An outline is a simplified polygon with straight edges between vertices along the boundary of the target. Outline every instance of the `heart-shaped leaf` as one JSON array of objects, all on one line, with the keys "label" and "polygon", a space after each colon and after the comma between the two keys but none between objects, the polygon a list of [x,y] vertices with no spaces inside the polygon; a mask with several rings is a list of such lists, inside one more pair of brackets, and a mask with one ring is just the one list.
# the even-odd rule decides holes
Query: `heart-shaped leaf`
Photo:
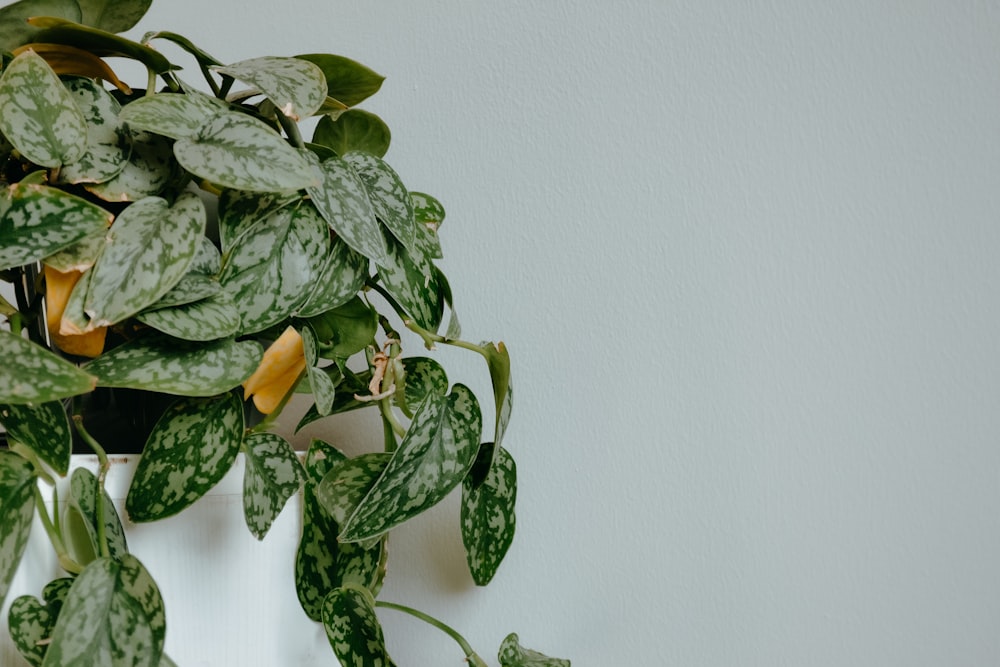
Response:
[{"label": "heart-shaped leaf", "polygon": [[262,351],[258,343],[251,341],[236,341],[232,339],[223,339],[196,345],[158,335],[147,335],[111,350],[83,366],[87,371],[97,377],[101,386],[141,389],[185,396],[212,396],[226,391],[240,384],[250,376],[261,359]]},{"label": "heart-shaped leaf", "polygon": [[28,50],[13,59],[0,76],[0,131],[29,161],[42,166],[56,168],[75,161],[84,153],[87,139],[87,124],[71,94],[45,61],[33,51]]},{"label": "heart-shaped leaf", "polygon": [[110,556],[117,559],[128,553],[127,542],[120,519],[109,495],[103,489],[103,517],[99,519],[97,506],[98,480],[92,472],[84,468],[76,468],[71,478],[71,504],[79,513],[89,538],[91,548],[95,554],[100,554],[98,521],[103,521],[104,526],[103,531],[108,545]]},{"label": "heart-shaped leaf", "polygon": [[388,465],[353,513],[342,526],[341,539],[345,541],[359,541],[380,535],[431,507],[441,500],[464,479],[474,461],[479,445],[482,423],[479,405],[471,390],[457,383],[447,396],[430,395],[416,412],[407,432]]},{"label": "heart-shaped leaf", "polygon": [[119,118],[134,130],[140,130],[176,139],[195,139],[209,120],[230,111],[227,104],[209,95],[193,90],[185,93],[160,93],[142,97],[126,105],[119,114]]},{"label": "heart-shaped leaf", "polygon": [[247,234],[256,234],[253,228],[281,209],[301,202],[301,197],[296,193],[259,193],[228,189],[221,193],[218,203],[220,248],[224,255],[229,255],[239,239]]},{"label": "heart-shaped leaf", "polygon": [[259,540],[263,539],[275,519],[289,498],[301,487],[304,477],[304,472],[295,452],[286,440],[273,433],[251,433],[244,439],[243,450],[247,456],[243,488],[244,514],[249,531]]},{"label": "heart-shaped leaf", "polygon": [[131,149],[128,160],[121,170],[113,177],[100,183],[84,184],[85,189],[105,201],[114,202],[137,201],[148,196],[158,195],[184,176],[173,156],[172,142],[166,137],[142,131],[129,130]]},{"label": "heart-shaped leaf", "polygon": [[499,650],[498,657],[502,667],[570,667],[570,660],[552,658],[535,651],[523,648],[520,644],[518,634],[512,633],[504,639]]},{"label": "heart-shaped leaf", "polygon": [[325,116],[319,120],[313,135],[313,142],[333,149],[340,156],[352,151],[363,152],[382,158],[388,150],[392,136],[387,125],[376,114],[360,109],[349,109],[341,114],[335,119],[329,116]]},{"label": "heart-shaped leaf", "polygon": [[340,524],[347,521],[384,471],[392,458],[392,454],[381,452],[369,452],[335,463],[323,477],[316,488],[316,499],[327,514]]},{"label": "heart-shaped leaf", "polygon": [[405,400],[407,406],[419,406],[430,395],[442,396],[446,394],[448,389],[448,378],[445,370],[437,360],[426,357],[410,357],[403,360],[405,375]]},{"label": "heart-shaped leaf", "polygon": [[0,450],[0,607],[2,607],[27,543],[34,511],[33,491],[36,482],[32,466],[22,457],[8,451]]},{"label": "heart-shaped leaf", "polygon": [[332,590],[323,601],[322,621],[332,648],[342,665],[394,667],[395,663],[391,659],[385,646],[381,625],[375,613],[373,596],[366,588],[349,585]]},{"label": "heart-shaped leaf", "polygon": [[217,72],[252,85],[259,89],[274,105],[281,113],[295,121],[310,116],[318,110],[327,96],[326,80],[323,71],[316,65],[304,59],[268,56],[246,60],[223,67],[214,68]]},{"label": "heart-shaped leaf", "polygon": [[508,425],[512,408],[513,392],[510,376],[510,361],[509,354],[503,342],[494,345],[488,342],[483,344],[486,354],[494,395],[496,411],[495,434],[495,445],[499,448]]},{"label": "heart-shaped leaf", "polygon": [[82,370],[40,346],[8,331],[0,331],[0,356],[4,361],[0,366],[0,403],[15,404],[38,404],[86,393],[93,390],[97,381],[96,377]]},{"label": "heart-shaped leaf", "polygon": [[363,183],[378,217],[400,243],[408,250],[416,246],[416,226],[411,197],[396,172],[384,161],[374,155],[358,152],[351,152],[344,155],[343,159],[350,165]]},{"label": "heart-shaped leaf", "polygon": [[76,160],[65,164],[59,172],[57,182],[72,184],[105,182],[123,170],[131,153],[131,135],[118,121],[119,103],[93,78],[73,77],[66,80],[65,84],[84,117],[87,124],[87,133],[84,151]]},{"label": "heart-shaped leaf", "polygon": [[163,602],[155,582],[139,561],[130,554],[119,559],[103,558],[90,563],[77,578],[70,589],[61,610],[43,663],[44,667],[78,667],[84,665],[101,665],[107,667],[157,666],[162,655],[166,626]]},{"label": "heart-shaped leaf", "polygon": [[429,258],[440,259],[443,255],[438,234],[441,225],[445,217],[445,210],[439,201],[433,197],[424,193],[411,191],[410,194],[417,228],[416,243],[421,253]]},{"label": "heart-shaped leaf", "polygon": [[327,257],[314,286],[309,295],[295,315],[306,318],[321,314],[345,304],[362,289],[368,277],[369,262],[364,256],[354,251],[338,237],[333,237]]},{"label": "heart-shaped leaf", "polygon": [[13,601],[9,610],[9,632],[14,644],[24,659],[34,667],[41,667],[53,631],[56,625],[59,614],[74,580],[70,578],[58,578],[47,584],[43,590],[42,600],[29,596],[21,596]]},{"label": "heart-shaped leaf", "polygon": [[126,499],[126,509],[132,521],[141,522],[157,520],[178,513],[200,498],[221,480],[234,462],[243,438],[244,421],[242,403],[235,391],[209,399],[182,399],[171,405],[157,422],[145,445]]},{"label": "heart-shaped leaf", "polygon": [[377,92],[385,78],[363,65],[346,57],[330,54],[304,54],[297,57],[311,62],[319,66],[326,78],[327,94],[346,106],[355,106]]},{"label": "heart-shaped leaf", "polygon": [[359,297],[356,296],[345,303],[308,320],[321,341],[329,346],[327,354],[345,359],[373,344],[378,322],[378,316],[374,309]]},{"label": "heart-shaped leaf", "polygon": [[238,309],[228,293],[220,291],[208,297],[191,303],[152,310],[137,315],[137,319],[151,327],[176,338],[191,341],[207,341],[225,338],[236,335],[242,326]]},{"label": "heart-shaped leaf", "polygon": [[51,401],[43,403],[18,405],[12,404],[0,405],[0,421],[7,430],[8,440],[20,443],[28,447],[60,475],[65,475],[68,470],[72,446],[72,434],[66,410],[61,401]]},{"label": "heart-shaped leaf", "polygon": [[[513,459],[505,449],[499,449],[499,453],[491,466],[484,482],[476,485],[468,477],[463,482],[461,517],[461,530],[470,571],[476,584],[482,586],[490,582],[512,543],[515,530],[516,467]],[[488,459],[492,457],[493,447],[483,447],[481,455]]]},{"label": "heart-shaped leaf", "polygon": [[42,185],[19,183],[0,190],[0,269],[19,266],[41,260],[86,238],[104,233],[112,219],[112,215],[100,207],[56,188]]},{"label": "heart-shaped leaf", "polygon": [[440,325],[443,316],[444,302],[441,285],[435,268],[429,259],[418,253],[411,253],[398,243],[392,242],[389,259],[378,264],[379,275],[386,289],[405,311],[399,315],[411,317],[420,327],[435,332]]}]

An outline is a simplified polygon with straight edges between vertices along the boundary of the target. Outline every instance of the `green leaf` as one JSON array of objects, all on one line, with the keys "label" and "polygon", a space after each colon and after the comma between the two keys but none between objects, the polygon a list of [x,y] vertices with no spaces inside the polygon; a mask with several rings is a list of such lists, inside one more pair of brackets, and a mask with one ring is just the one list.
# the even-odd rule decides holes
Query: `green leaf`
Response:
[{"label": "green leaf", "polygon": [[523,648],[520,644],[518,634],[512,633],[504,639],[499,650],[498,657],[502,667],[570,667],[570,660],[551,658],[535,651]]},{"label": "green leaf", "polygon": [[54,254],[44,258],[43,263],[60,272],[79,271],[85,271],[93,266],[103,249],[105,242],[106,229],[101,228],[99,232],[92,234]]},{"label": "green leaf", "polygon": [[343,156],[344,161],[350,164],[364,185],[377,216],[401,244],[408,249],[414,248],[416,243],[416,225],[411,197],[396,173],[387,163],[376,156],[358,152],[351,152]]},{"label": "green leaf", "polygon": [[119,560],[104,558],[96,560],[86,567],[73,584],[62,607],[43,663],[43,667],[81,667],[85,665],[100,665],[104,667],[129,667],[138,666],[157,667],[161,658],[166,629],[163,602],[155,582],[139,561],[131,555],[125,555]]},{"label": "green leaf", "polygon": [[39,29],[27,24],[27,18],[41,16],[54,16],[76,21],[81,20],[81,12],[80,7],[76,0],[22,0],[0,8],[0,51],[12,51],[22,45],[35,41],[33,37]]},{"label": "green leaf", "polygon": [[208,275],[194,271],[190,269],[172,289],[148,308],[148,310],[154,310],[190,304],[206,299],[214,297],[222,293],[222,289],[217,280]]},{"label": "green leaf", "polygon": [[419,252],[428,258],[439,259],[443,257],[443,253],[438,233],[445,216],[445,211],[439,201],[429,195],[417,192],[410,192],[417,229],[415,243]]},{"label": "green leaf", "polygon": [[296,314],[300,317],[306,318],[319,315],[348,302],[362,289],[368,277],[369,262],[364,256],[352,250],[338,235],[331,240],[331,246],[319,275],[311,292]]},{"label": "green leaf", "polygon": [[318,366],[319,361],[318,344],[315,332],[311,326],[302,328],[301,335],[302,335],[307,376],[318,412],[328,415],[336,395],[336,387],[331,377]]},{"label": "green leaf", "polygon": [[195,345],[158,335],[148,335],[112,349],[84,366],[87,371],[97,377],[101,386],[141,389],[184,396],[212,396],[226,391],[240,384],[250,376],[256,368],[262,356],[261,346],[256,342],[225,339]]},{"label": "green leaf", "polygon": [[98,518],[97,503],[98,480],[92,472],[83,468],[77,468],[73,473],[71,479],[71,504],[78,511],[88,535],[94,554],[101,553],[99,539],[98,522],[103,521],[104,531],[111,557],[118,559],[128,553],[127,542],[120,519],[109,495],[103,490],[103,518]]},{"label": "green leaf", "polygon": [[329,116],[325,116],[319,120],[313,135],[313,142],[333,149],[340,156],[352,151],[359,151],[382,158],[388,150],[391,139],[391,133],[387,125],[376,114],[360,109],[351,109],[342,113],[335,119]]},{"label": "green leaf", "polygon": [[46,17],[39,17],[32,23],[43,29],[34,34],[34,41],[41,43],[60,44],[77,47],[101,57],[108,56],[130,58],[139,61],[158,74],[165,73],[175,68],[167,58],[157,51],[140,43],[124,38],[107,31],[56,18]]},{"label": "green leaf", "polygon": [[152,0],[78,0],[83,15],[80,23],[114,33],[124,32],[134,27],[145,14],[151,4]]},{"label": "green leaf", "polygon": [[33,51],[29,50],[14,58],[6,68],[0,78],[0,107],[4,110],[0,117],[0,131],[29,161],[42,166],[54,168],[76,160],[84,153],[87,137],[87,124],[71,94],[45,61]]},{"label": "green leaf", "polygon": [[91,317],[92,327],[107,326],[118,323],[153,304],[168,292],[185,274],[200,245],[206,225],[206,214],[201,199],[193,193],[183,193],[172,206],[159,197],[148,197],[129,206],[120,214],[108,233],[106,247],[94,266],[85,303],[85,312]]},{"label": "green leaf", "polygon": [[184,93],[159,93],[142,97],[128,104],[120,111],[119,118],[135,130],[140,130],[176,139],[195,139],[209,120],[230,112],[226,103],[212,96],[194,90]]},{"label": "green leaf", "polygon": [[419,406],[429,395],[444,396],[448,390],[448,378],[445,370],[437,360],[426,357],[410,357],[403,359],[405,375],[405,401],[408,406]]},{"label": "green leaf", "polygon": [[13,601],[9,610],[9,632],[15,646],[25,660],[34,667],[41,666],[60,612],[74,580],[68,577],[55,579],[44,587],[41,600],[29,595],[21,596]]},{"label": "green leaf", "polygon": [[66,410],[61,401],[50,401],[45,403],[18,405],[0,405],[0,421],[7,430],[8,440],[20,443],[28,447],[60,475],[65,475],[68,471],[72,446],[72,434]]},{"label": "green leaf", "polygon": [[370,452],[333,463],[316,488],[316,499],[325,512],[339,524],[345,523],[351,516],[385,470],[392,457],[391,453],[377,452]]},{"label": "green leaf", "polygon": [[347,106],[355,106],[377,92],[385,78],[363,65],[346,57],[330,54],[304,54],[297,57],[311,62],[319,66],[326,78],[327,90],[327,95]]},{"label": "green leaf", "polygon": [[382,629],[375,612],[373,596],[367,589],[354,586],[343,586],[330,592],[323,602],[322,619],[331,647],[341,664],[352,667],[394,667],[395,663],[391,659],[385,646]]},{"label": "green leaf", "polygon": [[243,488],[244,515],[250,532],[259,540],[263,539],[275,519],[289,498],[298,491],[304,479],[304,472],[295,452],[287,441],[274,433],[250,433],[244,440],[243,450],[247,456]]},{"label": "green leaf", "polygon": [[8,451],[0,450],[0,607],[2,607],[27,543],[34,514],[34,506],[33,493],[36,482],[32,466],[22,457]]},{"label": "green leaf", "polygon": [[231,112],[210,118],[195,138],[182,137],[174,144],[174,154],[178,162],[188,171],[222,187],[262,192],[281,192],[297,190],[315,185],[318,181],[311,165],[301,154],[264,123],[238,112]]},{"label": "green leaf", "polygon": [[346,303],[307,320],[313,327],[320,341],[332,347],[329,352],[337,357],[345,359],[373,344],[378,322],[378,316],[374,309],[359,297],[356,296]]},{"label": "green leaf", "polygon": [[208,399],[181,399],[171,405],[157,422],[145,446],[126,499],[126,509],[132,521],[141,522],[157,520],[178,513],[200,498],[221,480],[234,462],[243,438],[244,421],[242,404],[235,391]]},{"label": "green leaf", "polygon": [[99,183],[110,179],[122,171],[131,152],[131,135],[118,120],[119,104],[109,92],[96,80],[82,77],[72,77],[64,80],[64,84],[71,93],[87,124],[86,140],[83,153],[74,161],[64,164],[55,182],[68,184]]},{"label": "green leaf", "polygon": [[44,403],[86,393],[94,389],[97,379],[42,347],[8,331],[0,331],[0,359],[5,360],[0,366],[0,403],[15,404]]},{"label": "green leaf", "polygon": [[333,404],[328,415],[323,415],[319,413],[315,404],[308,409],[296,426],[296,433],[307,426],[327,416],[343,413],[365,408],[372,408],[378,404],[370,401],[359,401],[354,398],[354,394],[349,391],[341,391],[342,387],[339,387]]},{"label": "green leaf", "polygon": [[512,408],[513,390],[510,378],[510,360],[508,352],[503,342],[497,344],[487,343],[483,344],[485,351],[494,394],[496,413],[494,442],[499,450],[508,425]]},{"label": "green leaf", "polygon": [[482,425],[480,408],[472,392],[464,385],[456,384],[448,396],[429,396],[417,411],[407,432],[386,468],[342,528],[341,539],[345,541],[359,541],[380,535],[431,507],[441,500],[464,479],[476,457]]},{"label": "green leaf", "polygon": [[229,255],[239,239],[245,235],[255,234],[254,228],[263,221],[281,209],[301,202],[301,197],[296,193],[260,193],[226,189],[220,195],[218,203],[220,247],[223,255]]},{"label": "green leaf", "polygon": [[129,135],[132,148],[128,161],[121,170],[112,178],[100,183],[84,184],[85,189],[105,201],[114,202],[137,201],[148,196],[159,194],[183,175],[173,156],[173,147],[171,141],[166,137],[141,131],[130,130]]},{"label": "green leaf", "polygon": [[267,56],[246,60],[223,67],[213,68],[219,73],[250,84],[259,89],[274,105],[281,113],[295,121],[312,115],[321,107],[327,95],[326,79],[322,70],[316,65],[304,59]]},{"label": "green leaf", "polygon": [[[515,530],[516,467],[513,459],[506,450],[500,448],[483,484],[476,485],[467,477],[463,482],[461,521],[462,536],[470,571],[476,584],[482,586],[488,585],[512,543]],[[483,447],[480,455],[488,459],[493,456],[493,447]]]},{"label": "green leaf", "polygon": [[350,165],[341,158],[333,157],[322,162],[318,168],[323,178],[318,185],[307,188],[314,205],[330,227],[352,249],[377,262],[388,260],[389,250],[376,216],[376,210],[368,196],[364,183]]},{"label": "green leaf", "polygon": [[207,298],[194,302],[147,311],[137,315],[137,319],[152,328],[179,339],[191,341],[211,341],[235,336],[240,331],[241,323],[239,311],[230,295],[225,292],[220,292]]},{"label": "green leaf", "polygon": [[71,246],[82,240],[105,232],[112,219],[112,214],[92,203],[53,187],[32,184],[16,183],[0,191],[0,269],[23,265],[37,261]]},{"label": "green leaf", "polygon": [[250,233],[243,234],[229,253],[228,260],[220,275],[220,283],[232,297],[240,313],[243,333],[254,333],[279,323],[292,313],[307,297],[323,266],[326,257],[329,234],[324,222],[311,206],[301,205],[278,209],[256,224]]},{"label": "green leaf", "polygon": [[390,256],[386,261],[377,264],[380,277],[386,289],[405,311],[399,315],[411,317],[419,326],[430,331],[436,331],[440,325],[444,309],[442,289],[431,261],[422,255],[411,253],[397,243],[393,243]]}]

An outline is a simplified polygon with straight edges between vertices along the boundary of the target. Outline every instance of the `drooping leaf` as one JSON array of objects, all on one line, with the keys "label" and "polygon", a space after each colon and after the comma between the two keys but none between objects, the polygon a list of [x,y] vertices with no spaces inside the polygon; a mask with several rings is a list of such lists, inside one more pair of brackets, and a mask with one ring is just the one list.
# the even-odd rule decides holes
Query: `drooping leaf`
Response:
[{"label": "drooping leaf", "polygon": [[6,428],[9,440],[18,442],[28,447],[43,461],[49,465],[60,475],[65,475],[68,470],[72,446],[72,434],[66,410],[61,401],[51,401],[42,403],[17,405],[13,404],[0,405],[0,423]]},{"label": "drooping leaf", "polygon": [[75,77],[65,80],[64,84],[71,93],[87,124],[86,140],[83,153],[74,161],[66,163],[59,172],[57,182],[72,184],[105,182],[121,172],[126,164],[131,153],[131,135],[118,120],[119,104],[101,84],[90,78]]},{"label": "drooping leaf", "polygon": [[97,378],[42,347],[8,331],[0,331],[0,359],[5,360],[0,366],[0,403],[11,404],[38,404],[57,400],[89,392],[96,386]]},{"label": "drooping leaf", "polygon": [[325,512],[339,524],[346,522],[385,470],[392,457],[391,453],[377,452],[370,452],[337,462],[331,466],[316,488],[316,499]]},{"label": "drooping leaf", "polygon": [[54,187],[21,182],[0,190],[0,269],[23,265],[40,260],[58,252],[86,238],[104,233],[112,219],[112,215],[100,207],[81,198]]},{"label": "drooping leaf", "polygon": [[43,58],[57,75],[64,76],[82,77],[95,80],[102,79],[110,83],[120,90],[124,95],[132,95],[133,91],[128,85],[121,81],[107,62],[91,52],[68,45],[31,42],[24,45],[14,50],[14,55],[18,55],[22,52],[31,49]]},{"label": "drooping leaf", "polygon": [[494,394],[496,413],[494,442],[499,450],[510,418],[513,396],[513,390],[510,375],[510,361],[509,354],[503,342],[499,342],[495,346],[491,343],[483,343],[487,353],[487,362]]},{"label": "drooping leaf", "polygon": [[345,359],[362,350],[373,343],[378,324],[377,312],[359,297],[356,296],[344,304],[308,320],[322,342],[330,346],[329,354]]},{"label": "drooping leaf", "polygon": [[342,526],[341,539],[345,541],[358,541],[380,535],[431,507],[441,500],[464,479],[477,454],[482,425],[480,408],[473,393],[464,385],[456,384],[447,396],[430,395],[416,412],[407,432],[386,468],[351,516]]},{"label": "drooping leaf", "polygon": [[22,457],[8,451],[0,450],[0,607],[2,607],[27,543],[34,511],[33,489],[36,482],[32,466]]},{"label": "drooping leaf", "polygon": [[208,399],[181,399],[171,405],[157,422],[145,446],[126,499],[126,509],[132,521],[141,522],[157,520],[178,513],[200,498],[221,480],[234,462],[243,438],[244,419],[242,403],[235,391]]},{"label": "drooping leaf", "polygon": [[[476,486],[468,477],[463,482],[461,517],[461,531],[470,571],[476,584],[482,586],[490,582],[512,543],[516,524],[515,510],[516,494],[516,467],[513,459],[506,450],[500,448],[495,462],[490,466],[484,482]],[[492,447],[484,447],[479,455],[488,459],[494,456]]]},{"label": "drooping leaf", "polygon": [[349,152],[342,157],[350,165],[363,183],[378,217],[402,245],[409,250],[416,246],[416,225],[411,197],[397,174],[385,161],[373,155],[359,152]]},{"label": "drooping leaf", "polygon": [[315,64],[303,59],[266,56],[242,61],[223,67],[214,68],[218,73],[227,75],[256,87],[268,98],[281,113],[295,121],[311,116],[320,108],[327,95],[326,79],[322,70]]},{"label": "drooping leaf", "polygon": [[254,371],[262,356],[261,346],[257,342],[225,339],[195,345],[158,335],[148,335],[112,349],[85,365],[87,372],[98,378],[100,386],[142,389],[185,396],[211,396],[227,391],[243,382]]},{"label": "drooping leaf", "polygon": [[256,225],[252,234],[242,235],[231,251],[220,275],[220,283],[232,297],[240,313],[243,333],[253,333],[277,324],[293,312],[307,297],[324,264],[329,236],[325,223],[311,206],[301,205],[276,210]]},{"label": "drooping leaf", "polygon": [[410,193],[417,228],[416,241],[418,247],[424,256],[434,259],[439,259],[443,257],[438,231],[445,217],[445,210],[439,201],[433,197],[424,193],[412,191]]},{"label": "drooping leaf", "polygon": [[103,518],[98,518],[97,497],[98,486],[96,476],[90,471],[84,468],[77,468],[73,473],[71,479],[71,504],[78,511],[88,535],[94,554],[100,554],[98,521],[103,521],[105,536],[111,557],[117,559],[128,553],[127,542],[120,519],[109,495],[103,490]]},{"label": "drooping leaf", "polygon": [[114,202],[137,201],[148,196],[159,195],[181,177],[180,169],[173,157],[173,148],[170,140],[166,137],[142,131],[129,130],[131,149],[128,160],[120,172],[110,179],[100,183],[84,183],[85,189],[105,201]]},{"label": "drooping leaf", "polygon": [[377,92],[385,78],[363,65],[346,57],[330,54],[304,54],[297,57],[311,62],[319,66],[325,76],[327,85],[327,94],[348,107],[355,106]]},{"label": "drooping leaf", "polygon": [[333,157],[322,162],[318,170],[322,177],[320,184],[306,188],[316,208],[333,231],[352,249],[376,262],[388,260],[389,250],[376,216],[376,210],[368,196],[364,183],[350,165],[339,157]]},{"label": "drooping leaf", "polygon": [[30,24],[41,29],[33,35],[33,40],[42,43],[63,44],[80,48],[102,57],[107,56],[128,58],[137,60],[156,73],[161,75],[175,68],[164,55],[152,48],[104,30],[61,19],[44,16],[36,16]]},{"label": "drooping leaf", "polygon": [[44,587],[41,600],[29,595],[21,596],[13,601],[9,610],[9,629],[11,638],[15,646],[24,659],[33,667],[41,667],[52,632],[56,625],[59,614],[74,580],[67,577],[53,580]]},{"label": "drooping leaf", "polygon": [[379,275],[386,289],[396,300],[405,311],[399,315],[411,317],[421,327],[430,331],[436,331],[440,325],[443,315],[443,294],[433,264],[425,256],[409,252],[398,243],[393,241],[389,258],[382,263],[378,263]]},{"label": "drooping leaf", "polygon": [[504,639],[499,650],[498,657],[502,667],[570,667],[570,660],[552,658],[535,651],[523,648],[520,644],[518,634],[512,633]]},{"label": "drooping leaf", "polygon": [[78,0],[82,14],[80,23],[114,33],[124,32],[134,27],[145,14],[151,4],[152,0]]},{"label": "drooping leaf", "polygon": [[388,150],[391,139],[391,133],[387,125],[376,114],[360,109],[350,109],[340,114],[336,119],[326,115],[319,120],[313,135],[313,142],[333,149],[340,156],[352,151],[359,151],[382,158]]},{"label": "drooping leaf", "polygon": [[286,192],[313,186],[318,182],[311,165],[275,132],[260,121],[238,112],[231,112],[213,117],[202,127],[196,137],[178,139],[174,146],[174,154],[178,162],[188,171],[222,187],[261,192]]},{"label": "drooping leaf", "polygon": [[137,319],[152,328],[179,339],[191,341],[208,341],[226,338],[236,335],[240,331],[241,323],[239,311],[228,292],[221,291],[213,295],[193,302],[147,311],[137,315]]},{"label": "drooping leaf", "polygon": [[105,242],[106,229],[101,228],[98,232],[90,235],[54,254],[44,258],[43,263],[62,273],[67,273],[73,271],[83,272],[91,268],[103,249]]},{"label": "drooping leaf", "polygon": [[201,199],[193,193],[183,193],[172,206],[159,197],[148,197],[129,206],[118,217],[108,233],[107,245],[93,268],[84,308],[94,327],[107,326],[117,323],[153,304],[170,290],[185,274],[199,247],[206,226],[206,214]]},{"label": "drooping leaf", "polygon": [[84,153],[87,136],[87,126],[83,115],[58,77],[40,56],[29,50],[14,58],[0,76],[0,131],[29,161],[42,166],[54,168],[76,160]]},{"label": "drooping leaf", "polygon": [[375,612],[373,596],[368,590],[358,586],[348,585],[332,590],[323,601],[322,620],[333,651],[342,664],[354,667],[372,666],[391,667],[395,665],[387,651],[381,626]]},{"label": "drooping leaf", "polygon": [[247,456],[243,488],[244,515],[250,532],[259,540],[263,539],[275,519],[289,498],[296,493],[301,486],[305,475],[297,456],[287,441],[274,433],[251,433],[244,440],[243,450]]},{"label": "drooping leaf", "polygon": [[332,407],[336,392],[336,387],[331,377],[319,367],[318,344],[315,333],[312,327],[307,326],[302,329],[302,337],[307,376],[314,398],[315,404],[320,413],[326,415]]},{"label": "drooping leaf", "polygon": [[61,610],[43,663],[43,667],[81,667],[85,665],[100,665],[104,667],[157,667],[162,655],[166,626],[163,602],[156,584],[146,569],[134,556],[126,555],[119,559],[101,558],[88,565],[71,586]]},{"label": "drooping leaf", "polygon": [[21,0],[0,8],[0,51],[12,51],[19,46],[33,41],[38,29],[28,24],[27,19],[36,16],[57,16],[73,21],[79,21],[81,17],[80,7],[76,0]]},{"label": "drooping leaf", "polygon": [[295,315],[307,318],[325,313],[349,302],[363,287],[368,277],[369,262],[364,256],[354,251],[338,237],[334,237],[331,242],[331,246],[319,275],[309,295]]},{"label": "drooping leaf", "polygon": [[185,93],[169,93],[165,92],[139,98],[126,105],[119,114],[119,118],[134,130],[140,130],[176,139],[195,139],[201,129],[210,120],[229,111],[228,106],[222,101],[209,95],[195,91]]},{"label": "drooping leaf", "polygon": [[424,357],[410,357],[403,359],[405,372],[405,401],[408,406],[418,406],[430,395],[442,396],[446,394],[448,389],[448,380],[446,372],[442,365],[432,358]]}]

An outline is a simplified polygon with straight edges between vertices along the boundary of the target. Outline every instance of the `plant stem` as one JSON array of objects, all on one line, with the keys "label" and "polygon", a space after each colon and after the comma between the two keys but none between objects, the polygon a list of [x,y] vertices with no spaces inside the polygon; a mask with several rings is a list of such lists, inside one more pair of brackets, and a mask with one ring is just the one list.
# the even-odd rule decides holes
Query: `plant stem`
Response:
[{"label": "plant stem", "polygon": [[82,415],[76,413],[73,417],[74,424],[77,430],[86,443],[90,446],[99,459],[99,471],[97,477],[97,486],[95,504],[97,539],[100,551],[102,557],[107,558],[111,556],[106,534],[105,507],[105,498],[104,487],[107,473],[110,468],[110,463],[104,449],[84,428]]},{"label": "plant stem", "polygon": [[280,125],[285,132],[288,138],[295,147],[300,149],[305,148],[305,144],[298,127],[297,123],[292,119],[286,116],[279,108],[275,115]]},{"label": "plant stem", "polygon": [[394,610],[406,613],[427,623],[443,632],[456,641],[465,653],[466,657],[470,664],[476,667],[488,667],[486,662],[479,656],[475,652],[471,646],[462,635],[452,628],[439,620],[411,607],[385,601],[376,601],[374,606]]},{"label": "plant stem", "polygon": [[488,360],[489,358],[487,349],[483,346],[474,344],[457,338],[449,338],[429,331],[421,327],[410,319],[405,319],[404,324],[407,328],[420,336],[425,341],[425,346],[429,349],[433,349],[436,343],[445,344],[473,351],[478,353]]},{"label": "plant stem", "polygon": [[[45,501],[37,484],[34,489],[34,495],[36,508],[43,526],[57,555],[60,566],[66,571],[72,574],[78,574],[83,571],[83,567],[70,557],[61,536],[51,520],[45,505]],[[59,512],[57,503],[54,511]]]}]

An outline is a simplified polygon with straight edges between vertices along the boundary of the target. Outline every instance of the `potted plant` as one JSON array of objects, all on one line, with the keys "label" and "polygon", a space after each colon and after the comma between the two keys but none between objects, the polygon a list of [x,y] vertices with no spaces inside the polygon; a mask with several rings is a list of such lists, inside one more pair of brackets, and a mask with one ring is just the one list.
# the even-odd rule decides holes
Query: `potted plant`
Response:
[{"label": "potted plant", "polygon": [[[0,453],[0,605],[5,601],[34,517],[39,516],[66,577],[39,583],[39,595],[14,599],[9,616],[10,633],[28,665],[164,665],[165,609],[153,576],[127,547],[121,521],[104,488],[109,446],[131,438],[143,451],[124,506],[133,521],[149,522],[182,512],[222,478],[239,455],[246,459],[243,502],[247,528],[261,540],[290,497],[301,494],[302,530],[296,553],[295,587],[305,614],[324,627],[333,651],[343,665],[390,664],[375,609],[392,607],[428,621],[456,639],[473,665],[487,664],[454,630],[414,609],[378,599],[387,564],[386,535],[461,487],[461,530],[473,579],[483,586],[493,577],[513,538],[516,477],[513,459],[502,444],[512,400],[509,357],[503,344],[465,342],[453,313],[449,283],[437,265],[444,208],[433,196],[409,191],[384,158],[391,134],[382,119],[356,106],[379,89],[383,77],[349,58],[323,53],[222,62],[175,32],[153,32],[137,42],[120,36],[144,15],[150,0],[24,0],[0,8],[0,276],[17,287],[16,303],[0,300],[6,327],[0,333],[0,416],[8,444]],[[351,410],[377,410],[384,433],[384,449],[351,457],[318,440],[302,456],[270,428],[295,392],[310,396],[311,405],[298,427]],[[493,387],[487,426],[478,398],[430,356],[403,355],[403,330],[414,331],[428,348],[451,344],[482,356]],[[56,478],[68,476],[74,446],[98,455],[99,471],[73,470],[65,513],[46,509]],[[569,665],[523,648],[511,634],[498,653],[501,665]],[[108,56],[138,61],[149,75],[141,87],[128,85],[108,65]],[[170,42],[195,65],[183,71],[152,45]],[[298,124],[319,117],[309,142],[302,137]],[[193,86],[191,68],[204,80]]]}]

